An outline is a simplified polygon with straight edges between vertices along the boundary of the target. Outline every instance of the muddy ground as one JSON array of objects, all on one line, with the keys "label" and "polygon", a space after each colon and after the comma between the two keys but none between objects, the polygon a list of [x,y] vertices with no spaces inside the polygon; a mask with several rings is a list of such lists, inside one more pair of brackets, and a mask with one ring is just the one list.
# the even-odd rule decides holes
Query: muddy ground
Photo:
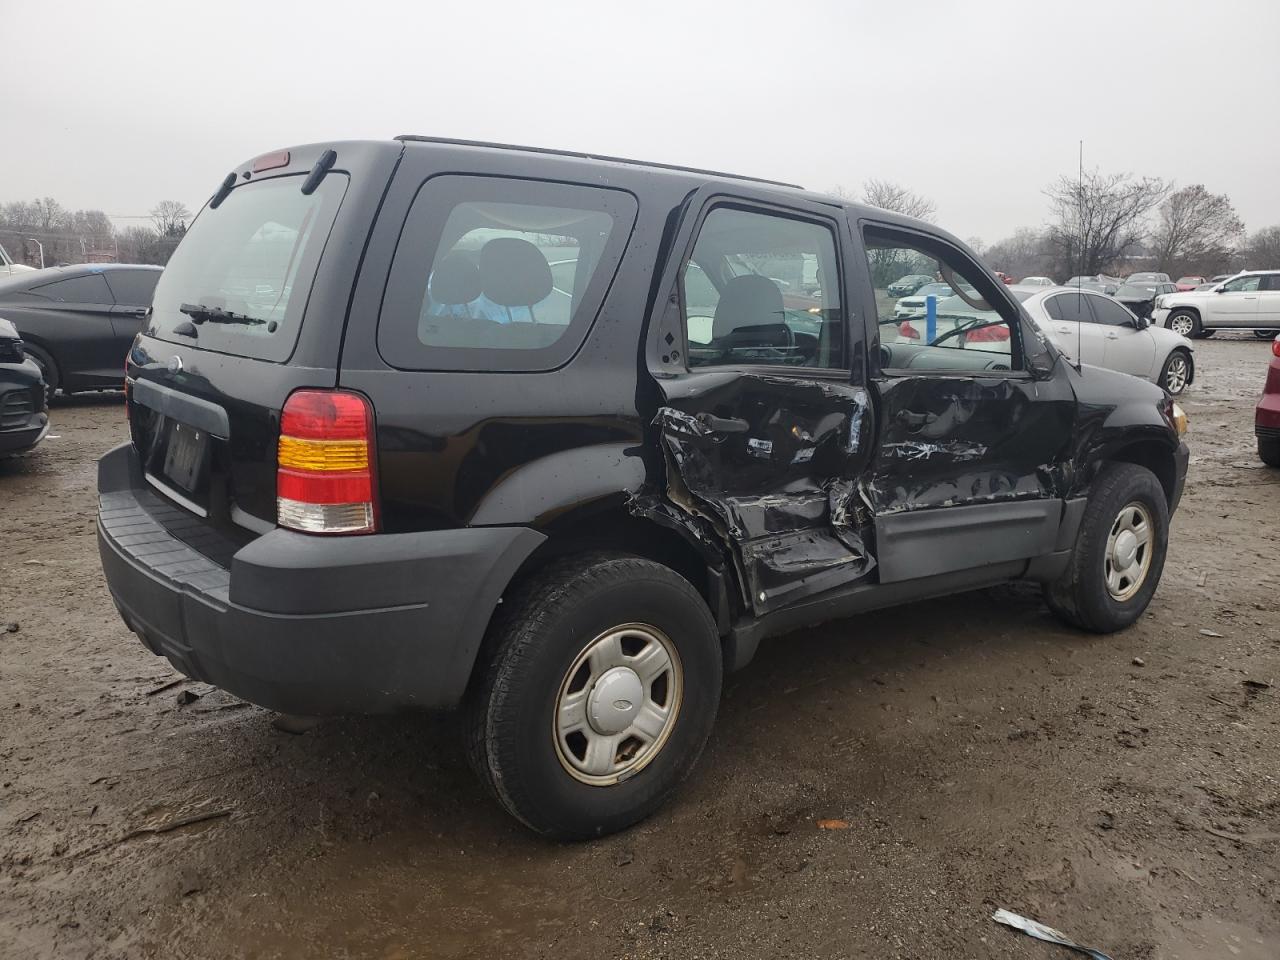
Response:
[{"label": "muddy ground", "polygon": [[[1162,585],[1141,625],[1111,638],[1081,635],[1056,623],[1031,587],[1011,586],[862,617],[771,641],[751,667],[729,679],[717,728],[698,771],[670,807],[626,835],[569,847],[533,839],[484,797],[465,767],[448,717],[330,720],[299,736],[275,728],[272,714],[191,682],[143,649],[117,619],[101,580],[94,539],[94,458],[127,435],[119,397],[73,398],[54,407],[52,436],[32,457],[0,467],[0,619],[20,626],[0,636],[0,958],[155,957],[493,958],[717,957],[1050,958],[1069,954],[993,925],[988,916],[999,905],[1053,924],[1121,960],[1280,957],[1280,473],[1262,468],[1253,453],[1252,409],[1269,355],[1265,343],[1222,334],[1197,345],[1201,379],[1183,399],[1192,419],[1193,462]],[[818,830],[818,818],[845,819],[848,830]]]}]

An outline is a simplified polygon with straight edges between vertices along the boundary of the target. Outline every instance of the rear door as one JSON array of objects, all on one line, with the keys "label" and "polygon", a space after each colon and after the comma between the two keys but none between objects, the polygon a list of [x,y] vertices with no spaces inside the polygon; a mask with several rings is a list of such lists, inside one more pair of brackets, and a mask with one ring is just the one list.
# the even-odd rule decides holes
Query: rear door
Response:
[{"label": "rear door", "polygon": [[154,295],[155,288],[161,274],[160,269],[123,267],[104,272],[104,276],[112,292],[116,304],[112,312],[111,321],[116,340],[121,348],[120,353],[122,360],[134,338],[142,329]]},{"label": "rear door", "polygon": [[856,249],[838,208],[789,198],[784,203],[746,188],[730,193],[707,188],[692,201],[663,284],[669,292],[650,328],[654,340],[650,363],[663,397],[655,425],[667,463],[668,499],[690,516],[710,525],[720,542],[729,542],[748,608],[758,615],[859,578],[873,567],[858,486],[871,456],[874,419],[865,382],[861,336],[853,336],[848,301],[850,250]]},{"label": "rear door", "polygon": [[1104,356],[1103,365],[1111,369],[1147,379],[1152,379],[1155,359],[1155,340],[1145,326],[1140,330],[1137,318],[1117,301],[1099,295],[1088,295],[1095,318],[1095,326],[1102,335],[1104,344]]},{"label": "rear door", "polygon": [[1280,273],[1271,273],[1263,276],[1259,289],[1259,305],[1257,319],[1260,328],[1267,328],[1271,329],[1280,328]]}]

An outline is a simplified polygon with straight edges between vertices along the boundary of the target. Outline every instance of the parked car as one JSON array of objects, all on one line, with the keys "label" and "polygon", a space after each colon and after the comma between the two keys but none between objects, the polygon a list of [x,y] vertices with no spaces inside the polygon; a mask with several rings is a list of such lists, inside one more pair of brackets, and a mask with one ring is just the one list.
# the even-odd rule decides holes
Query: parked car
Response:
[{"label": "parked car", "polygon": [[1267,465],[1273,467],[1280,467],[1280,335],[1272,341],[1272,358],[1270,362],[1262,396],[1255,410],[1255,433],[1257,438],[1259,458]]},{"label": "parked car", "polygon": [[1156,298],[1161,295],[1175,293],[1176,289],[1172,282],[1154,281],[1131,281],[1124,284],[1114,293],[1114,297],[1129,310],[1139,316],[1150,319]]},{"label": "parked car", "polygon": [[1178,292],[1185,292],[1193,290],[1208,282],[1205,277],[1199,276],[1184,276],[1175,281],[1175,287]]},{"label": "parked car", "polygon": [[1049,289],[1019,286],[1013,289],[1024,308],[1041,329],[1066,356],[1076,361],[1106,368],[1139,377],[1158,384],[1175,397],[1194,381],[1195,371],[1192,341],[1171,331],[1151,325],[1148,320],[1133,313],[1117,300],[1096,292],[1063,287]]},{"label": "parked car", "polygon": [[949,298],[954,296],[954,292],[950,284],[935,282],[920,287],[912,295],[898,299],[894,306],[894,316],[903,319],[909,319],[913,317],[923,317],[926,313],[928,296],[937,299]]},{"label": "parked car", "polygon": [[60,389],[66,393],[97,389],[119,389],[124,358],[134,337],[142,328],[162,268],[146,265],[89,264],[30,271],[0,282],[0,315],[11,321],[23,337],[27,354],[40,368],[51,395]]},{"label": "parked car", "polygon": [[[305,715],[462,707],[469,759],[487,788],[520,822],[549,837],[592,837],[627,827],[658,808],[690,769],[710,734],[725,672],[747,664],[762,639],[863,610],[1020,579],[1042,582],[1048,606],[1067,622],[1098,633],[1124,629],[1142,615],[1158,585],[1188,462],[1183,413],[1161,388],[1105,369],[1071,366],[962,241],[910,218],[759,180],[575,154],[410,137],[290,148],[232,170],[176,248],[125,368],[130,438],[99,461],[99,545],[107,584],[126,625],[183,673],[270,708]],[[970,313],[930,342],[887,342],[880,333],[900,326],[869,283],[869,266],[896,262],[934,265]],[[774,275],[811,275],[813,308],[787,312]],[[692,304],[682,288],[693,263],[716,290],[711,302]],[[556,280],[549,264],[576,246],[577,264]]]},{"label": "parked car", "polygon": [[1167,273],[1151,272],[1137,272],[1124,279],[1125,284],[1168,283],[1173,282]]},{"label": "parked car", "polygon": [[1051,278],[1044,276],[1031,276],[1022,279],[1019,283],[1023,286],[1056,286],[1057,284]]},{"label": "parked car", "polygon": [[1185,336],[1196,338],[1208,336],[1218,329],[1252,329],[1257,337],[1271,339],[1280,328],[1280,271],[1246,271],[1218,284],[1208,290],[1167,294],[1158,297],[1152,315],[1155,322]]},{"label": "parked car", "polygon": [[933,276],[921,274],[909,274],[898,279],[887,286],[889,296],[897,298],[914,294],[921,287],[936,280]]},{"label": "parked car", "polygon": [[1064,285],[1074,289],[1090,290],[1108,295],[1114,295],[1121,284],[1099,275],[1071,277]]},{"label": "parked car", "polygon": [[48,433],[48,419],[46,409],[46,390],[39,368],[25,356],[23,342],[14,326],[0,317],[0,457],[8,457],[27,452],[36,446]]},{"label": "parked car", "polygon": [[31,272],[34,268],[13,261],[5,248],[0,244],[0,280],[2,280],[23,273]]}]

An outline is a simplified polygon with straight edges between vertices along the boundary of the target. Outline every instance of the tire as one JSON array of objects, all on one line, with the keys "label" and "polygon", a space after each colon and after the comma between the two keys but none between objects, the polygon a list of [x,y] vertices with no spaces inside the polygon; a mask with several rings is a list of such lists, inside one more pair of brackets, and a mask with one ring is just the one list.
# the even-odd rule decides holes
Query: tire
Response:
[{"label": "tire", "polygon": [[1280,468],[1280,438],[1266,438],[1258,437],[1258,454],[1263,463],[1270,467]]},{"label": "tire", "polygon": [[1193,362],[1189,353],[1181,348],[1171,351],[1165,363],[1157,383],[1171,395],[1176,396],[1180,395],[1191,381],[1194,373]]},{"label": "tire", "polygon": [[[481,780],[507,811],[535,832],[556,839],[587,839],[619,831],[645,818],[663,804],[694,765],[709,736],[718,707],[723,667],[719,637],[707,604],[688,582],[665,566],[640,558],[596,555],[557,561],[505,596],[486,639],[484,672],[470,691],[464,708],[468,758]],[[614,734],[616,745],[599,732],[594,709],[606,714],[604,722],[615,724],[627,722],[616,706],[635,702],[629,687],[603,687],[601,678],[626,684],[628,667],[598,671],[595,659],[584,659],[588,650],[611,649],[608,637],[622,633],[617,649],[624,652],[643,640],[642,654],[668,655],[668,672],[643,684],[633,670],[642,714],[663,695],[670,718],[647,744],[631,733],[634,726]],[[562,706],[575,697],[581,702],[578,728],[566,733],[556,726]],[[608,768],[588,770],[592,758],[607,758]]]},{"label": "tire", "polygon": [[1201,324],[1199,315],[1193,310],[1175,310],[1166,318],[1166,325],[1168,329],[1187,337],[1197,339],[1203,337],[1203,328]]},{"label": "tire", "polygon": [[[1134,464],[1116,463],[1105,466],[1095,479],[1068,567],[1057,581],[1044,585],[1044,595],[1049,608],[1066,623],[1094,633],[1111,633],[1132,625],[1145,610],[1159,583],[1167,552],[1169,515],[1165,494],[1153,472]],[[1140,578],[1135,573],[1117,597],[1108,583],[1108,571],[1121,572],[1112,559],[1111,536],[1119,528],[1123,535],[1135,514],[1135,508],[1140,508],[1149,531],[1144,554],[1140,548],[1133,559],[1146,564]],[[1125,586],[1123,577],[1118,585]]]},{"label": "tire", "polygon": [[1259,339],[1266,340],[1274,339],[1278,331],[1274,330],[1256,329],[1253,332],[1255,337]]},{"label": "tire", "polygon": [[52,397],[60,387],[60,374],[56,363],[50,355],[41,347],[26,343],[23,348],[27,356],[35,362],[40,369],[47,387],[47,396]]}]

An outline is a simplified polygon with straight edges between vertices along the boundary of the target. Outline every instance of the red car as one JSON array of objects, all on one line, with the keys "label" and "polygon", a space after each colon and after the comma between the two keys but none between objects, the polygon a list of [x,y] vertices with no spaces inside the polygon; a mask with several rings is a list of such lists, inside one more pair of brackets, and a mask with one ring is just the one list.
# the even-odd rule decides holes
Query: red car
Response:
[{"label": "red car", "polygon": [[1001,271],[994,271],[996,277],[1002,281],[1005,285],[1014,285],[1016,282],[1015,278]]},{"label": "red car", "polygon": [[1273,358],[1270,363],[1262,396],[1256,408],[1255,417],[1255,432],[1257,437],[1259,457],[1267,466],[1280,467],[1280,335],[1272,343]]},{"label": "red car", "polygon": [[1177,292],[1186,292],[1194,290],[1200,285],[1207,282],[1206,278],[1198,276],[1186,276],[1178,279],[1175,283]]}]

